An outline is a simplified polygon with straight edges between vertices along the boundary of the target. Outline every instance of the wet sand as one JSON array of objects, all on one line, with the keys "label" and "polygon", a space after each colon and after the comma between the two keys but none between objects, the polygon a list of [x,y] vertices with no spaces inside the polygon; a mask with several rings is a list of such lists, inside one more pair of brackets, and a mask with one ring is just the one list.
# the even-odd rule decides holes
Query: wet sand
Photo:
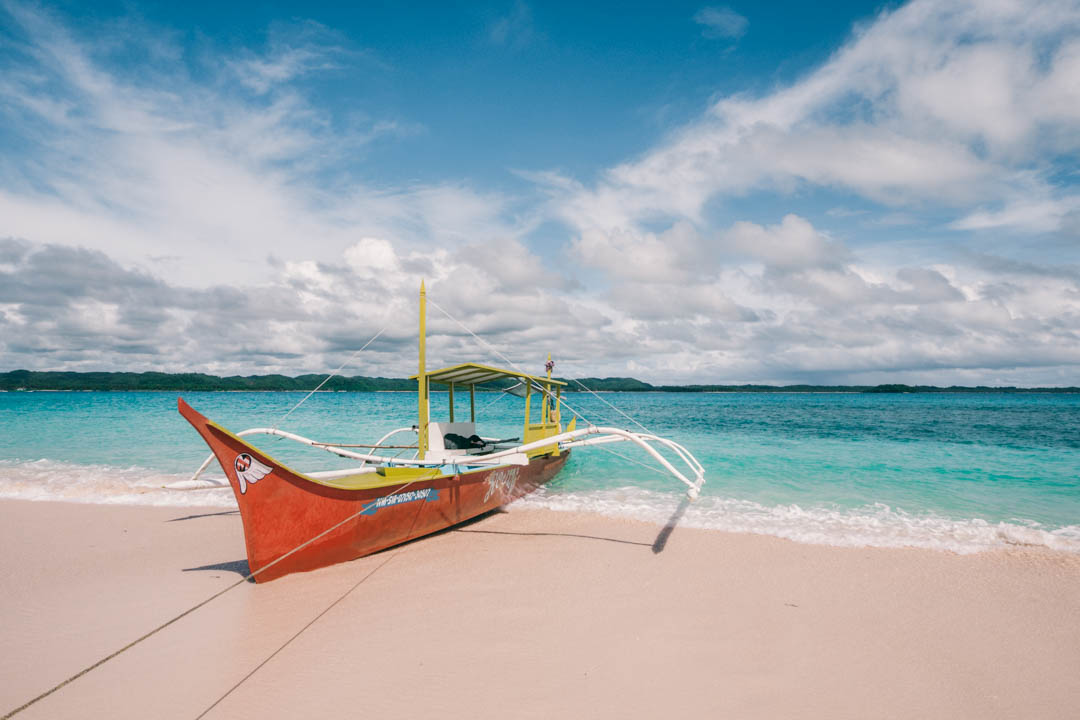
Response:
[{"label": "wet sand", "polygon": [[[1080,687],[1080,556],[1027,548],[965,556],[925,550],[855,549],[803,545],[768,537],[676,528],[666,539],[658,526],[603,517],[512,508],[449,532],[353,562],[264,584],[244,583],[17,715],[21,718],[285,718],[339,715],[387,718],[550,718],[705,717],[774,718],[1059,718],[1076,716]],[[239,515],[216,509],[123,507],[1,501],[0,547],[4,547],[0,595],[0,715],[11,710],[242,577],[246,569]]]}]

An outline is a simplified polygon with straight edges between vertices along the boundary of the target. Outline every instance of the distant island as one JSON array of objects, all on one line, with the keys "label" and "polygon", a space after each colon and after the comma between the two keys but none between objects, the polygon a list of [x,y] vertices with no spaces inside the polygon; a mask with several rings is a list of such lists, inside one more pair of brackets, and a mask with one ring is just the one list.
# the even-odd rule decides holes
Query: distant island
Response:
[{"label": "distant island", "polygon": [[[0,391],[310,391],[325,379],[325,374],[308,374],[291,377],[283,375],[218,376],[199,373],[121,372],[65,372],[17,370],[0,374]],[[616,392],[646,392],[723,393],[738,392],[769,393],[943,393],[1078,393],[1079,387],[1022,388],[1018,387],[962,386],[941,387],[918,385],[888,384],[872,386],[768,385],[755,384],[733,385],[655,385],[632,378],[615,377],[601,378],[588,377],[568,381],[567,392],[584,392],[583,386],[593,391]],[[381,391],[415,391],[417,382],[408,379],[358,376],[349,377],[339,376],[331,379],[321,390],[328,391],[374,392]],[[486,389],[497,390],[501,387],[493,382]]]}]

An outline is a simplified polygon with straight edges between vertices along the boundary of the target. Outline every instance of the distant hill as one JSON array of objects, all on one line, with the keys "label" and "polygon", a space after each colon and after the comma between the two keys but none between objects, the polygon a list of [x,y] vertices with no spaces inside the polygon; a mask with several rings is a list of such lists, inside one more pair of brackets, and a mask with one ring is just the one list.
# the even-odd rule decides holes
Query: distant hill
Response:
[{"label": "distant hill", "polygon": [[[310,391],[327,377],[313,374],[290,377],[282,375],[240,376],[222,377],[198,373],[184,373],[178,374],[151,372],[138,373],[116,372],[41,372],[18,370],[0,374],[0,389],[12,391],[21,389],[30,390],[179,391]],[[328,391],[345,390],[349,391],[416,390],[416,381],[375,377],[334,377],[322,388]]]},{"label": "distant hill", "polygon": [[654,391],[658,388],[648,383],[632,378],[616,377],[598,378],[591,377],[574,380],[563,378],[558,378],[569,383],[566,391],[583,391],[582,386],[594,391]]},{"label": "distant hill", "polygon": [[[292,377],[283,375],[219,376],[197,373],[63,372],[17,370],[0,374],[0,390],[145,391],[310,391],[325,379],[325,374],[309,374]],[[568,380],[567,392],[583,392],[582,385],[593,391],[624,392],[745,392],[762,393],[795,392],[904,393],[1002,393],[1078,393],[1079,387],[1052,388],[907,386],[900,384],[870,386],[762,385],[654,385],[632,378],[619,377],[591,378]],[[417,382],[401,378],[353,376],[332,378],[322,389],[328,391],[415,391]],[[499,389],[500,385],[492,384],[488,389]]]}]

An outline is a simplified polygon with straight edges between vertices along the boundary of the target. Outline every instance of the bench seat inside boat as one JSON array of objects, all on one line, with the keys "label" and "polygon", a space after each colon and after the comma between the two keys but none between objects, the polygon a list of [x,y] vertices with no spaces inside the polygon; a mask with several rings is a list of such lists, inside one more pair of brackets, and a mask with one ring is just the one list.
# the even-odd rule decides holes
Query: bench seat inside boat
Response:
[{"label": "bench seat inside boat", "polygon": [[476,435],[475,422],[429,422],[427,459],[435,461],[444,461],[468,454],[470,449],[468,440]]}]

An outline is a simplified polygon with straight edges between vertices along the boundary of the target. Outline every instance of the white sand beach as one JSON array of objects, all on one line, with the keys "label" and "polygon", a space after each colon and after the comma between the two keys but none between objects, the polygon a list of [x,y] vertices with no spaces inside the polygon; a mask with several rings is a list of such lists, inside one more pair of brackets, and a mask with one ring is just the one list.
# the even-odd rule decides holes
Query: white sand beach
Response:
[{"label": "white sand beach", "polygon": [[[1080,555],[1021,548],[963,556],[927,550],[833,548],[799,544],[770,537],[676,528],[658,549],[658,526],[597,516],[511,508],[450,531],[360,560],[263,584],[244,583],[23,711],[18,718],[285,718],[325,716],[487,718],[737,717],[742,718],[1061,718],[1074,716],[1080,692]],[[0,541],[5,549],[0,597],[0,712],[6,713],[237,580],[246,572],[240,518],[229,511],[0,501]]]}]

